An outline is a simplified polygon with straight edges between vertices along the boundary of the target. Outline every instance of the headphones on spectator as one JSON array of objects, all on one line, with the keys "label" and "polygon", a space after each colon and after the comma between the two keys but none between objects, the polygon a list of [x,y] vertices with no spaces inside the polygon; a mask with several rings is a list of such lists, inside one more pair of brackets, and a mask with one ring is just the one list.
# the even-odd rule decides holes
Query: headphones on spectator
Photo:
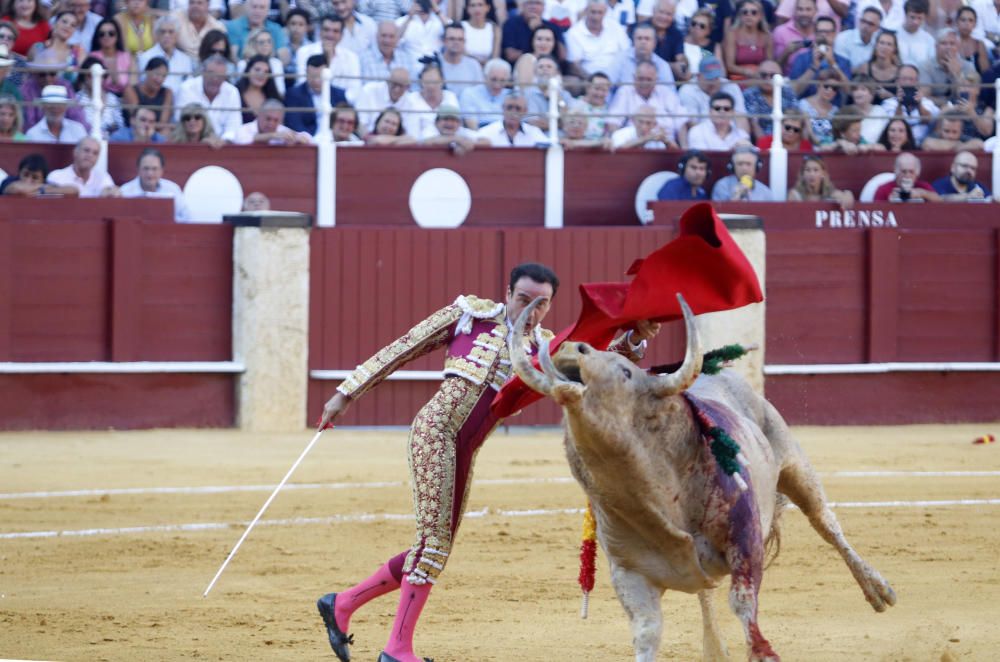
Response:
[{"label": "headphones on spectator", "polygon": [[696,149],[690,149],[682,154],[678,162],[677,167],[678,173],[683,177],[688,161],[693,158],[706,163],[706,168],[707,176],[711,177],[711,164],[707,155],[703,151]]},{"label": "headphones on spectator", "polygon": [[748,146],[743,146],[738,148],[734,149],[727,164],[727,170],[730,174],[734,172],[734,168],[733,157],[739,154],[752,154],[756,157],[755,168],[755,174],[760,172],[764,165],[759,155],[759,151],[756,147]]}]

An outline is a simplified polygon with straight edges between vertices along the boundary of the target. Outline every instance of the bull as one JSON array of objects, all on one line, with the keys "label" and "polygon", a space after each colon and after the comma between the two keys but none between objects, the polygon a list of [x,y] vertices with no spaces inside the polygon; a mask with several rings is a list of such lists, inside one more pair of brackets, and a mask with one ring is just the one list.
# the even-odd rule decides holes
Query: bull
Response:
[{"label": "bull", "polygon": [[[571,472],[589,498],[597,524],[597,538],[609,561],[612,584],[630,621],[636,662],[654,662],[662,634],[661,598],[666,589],[697,593],[702,613],[704,658],[729,659],[718,630],[712,600],[713,590],[727,575],[731,577],[729,605],[742,623],[751,661],[780,659],[757,626],[757,599],[764,567],[765,541],[776,532],[776,518],[786,498],[796,505],[823,539],[838,550],[872,607],[880,613],[897,601],[893,590],[884,578],[855,552],[845,537],[811,465],[778,411],[731,369],[715,375],[701,374],[703,358],[692,312],[679,294],[687,335],[685,358],[675,373],[650,375],[621,355],[597,350],[585,343],[566,341],[552,358],[547,347],[539,349],[540,371],[532,365],[520,342],[509,343],[513,369],[529,387],[554,399],[564,409],[565,447]],[[712,450],[707,427],[724,430],[739,446],[737,469],[728,468]],[[510,338],[520,338],[536,301],[523,311]]]}]

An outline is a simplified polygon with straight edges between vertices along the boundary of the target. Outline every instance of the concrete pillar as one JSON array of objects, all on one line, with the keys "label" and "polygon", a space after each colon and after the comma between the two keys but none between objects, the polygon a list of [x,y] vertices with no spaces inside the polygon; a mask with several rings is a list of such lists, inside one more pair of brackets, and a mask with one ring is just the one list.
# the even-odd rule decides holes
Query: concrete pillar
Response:
[{"label": "concrete pillar", "polygon": [[[744,345],[756,344],[759,348],[734,363],[733,368],[742,374],[758,393],[764,393],[765,326],[765,303],[756,303],[734,310],[700,315],[695,318],[704,351],[708,351],[729,344],[738,343]],[[766,245],[762,218],[753,215],[720,214],[733,239],[747,257],[757,275],[762,289],[765,293],[765,251]]]},{"label": "concrete pillar", "polygon": [[288,212],[258,212],[226,216],[223,221],[234,224],[233,329],[233,358],[246,366],[237,386],[237,424],[240,429],[254,431],[301,431],[305,425],[308,368],[309,240],[310,215]]}]

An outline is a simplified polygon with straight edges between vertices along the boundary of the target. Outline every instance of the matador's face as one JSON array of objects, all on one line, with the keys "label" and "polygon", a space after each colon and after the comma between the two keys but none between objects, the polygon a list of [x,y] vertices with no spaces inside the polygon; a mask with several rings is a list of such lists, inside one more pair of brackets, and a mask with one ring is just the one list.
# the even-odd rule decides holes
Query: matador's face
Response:
[{"label": "matador's face", "polygon": [[539,283],[526,276],[522,276],[515,283],[512,289],[507,295],[507,318],[513,322],[517,320],[522,312],[535,298],[542,297],[543,301],[533,310],[528,322],[529,330],[540,323],[547,313],[551,305],[553,290],[551,283]]}]

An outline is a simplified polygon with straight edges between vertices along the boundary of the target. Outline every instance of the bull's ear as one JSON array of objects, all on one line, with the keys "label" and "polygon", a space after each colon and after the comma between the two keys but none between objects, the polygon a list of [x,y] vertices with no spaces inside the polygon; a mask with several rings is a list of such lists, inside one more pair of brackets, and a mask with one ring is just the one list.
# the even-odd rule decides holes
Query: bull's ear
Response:
[{"label": "bull's ear", "polygon": [[561,382],[553,386],[549,395],[561,406],[565,406],[574,404],[582,400],[586,387],[582,385],[572,382]]}]

